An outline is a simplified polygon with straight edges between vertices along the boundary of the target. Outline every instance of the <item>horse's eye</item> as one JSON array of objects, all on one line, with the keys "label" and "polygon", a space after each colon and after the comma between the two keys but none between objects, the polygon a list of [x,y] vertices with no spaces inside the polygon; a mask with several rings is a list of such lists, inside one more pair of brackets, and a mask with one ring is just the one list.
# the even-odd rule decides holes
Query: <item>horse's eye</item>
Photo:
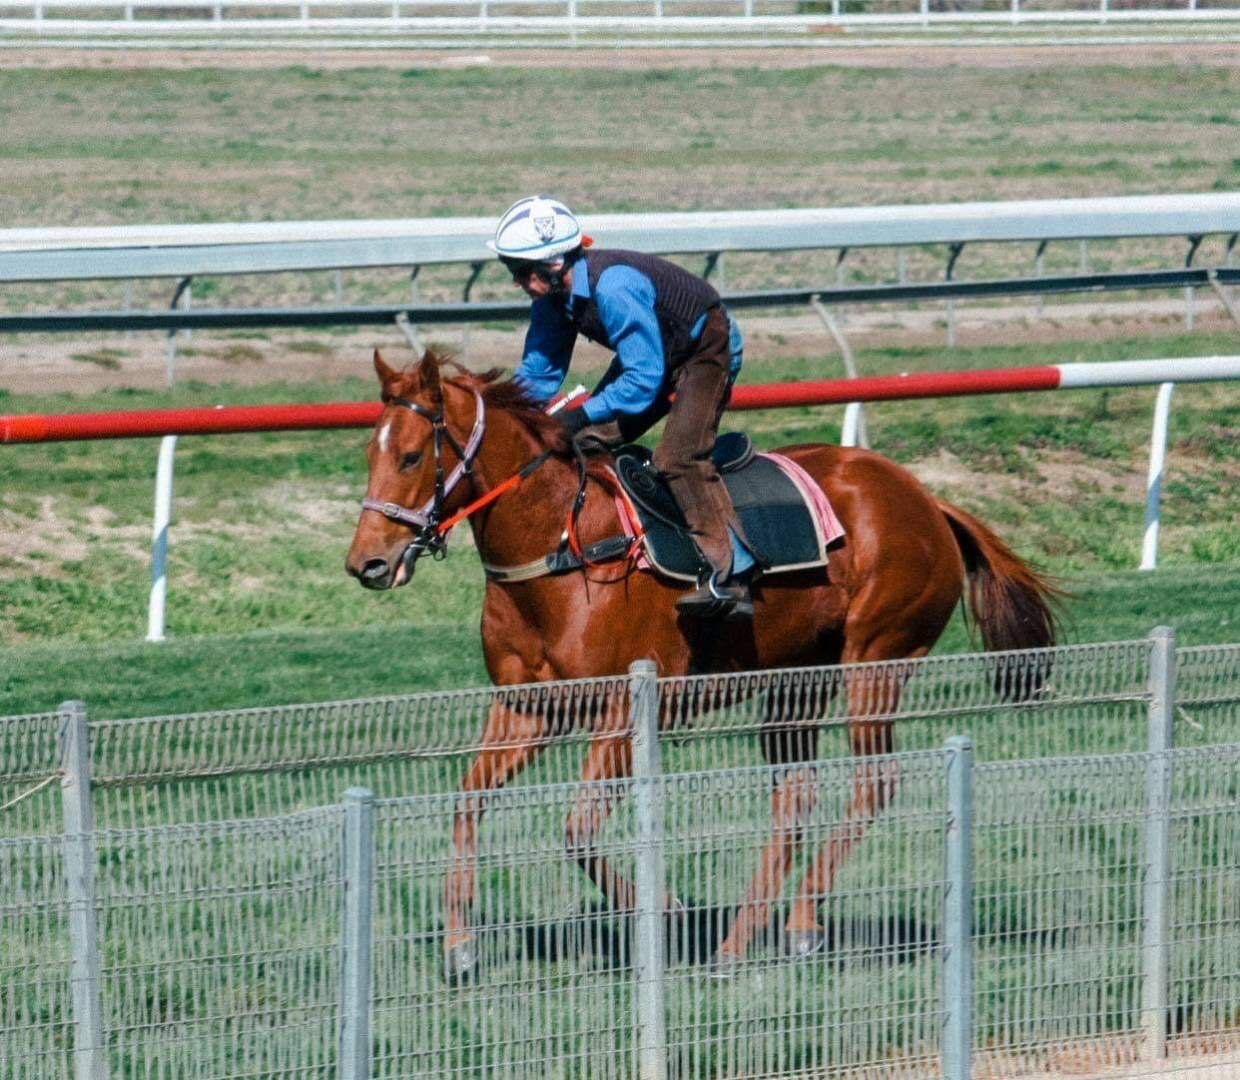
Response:
[{"label": "horse's eye", "polygon": [[400,463],[400,470],[405,471],[411,469],[419,464],[422,458],[422,453],[418,451],[411,451],[402,455]]}]

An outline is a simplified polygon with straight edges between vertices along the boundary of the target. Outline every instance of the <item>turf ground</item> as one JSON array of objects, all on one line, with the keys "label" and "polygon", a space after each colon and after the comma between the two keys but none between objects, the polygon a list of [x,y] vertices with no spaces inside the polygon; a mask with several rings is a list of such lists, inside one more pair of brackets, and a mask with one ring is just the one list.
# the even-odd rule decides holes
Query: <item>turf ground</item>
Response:
[{"label": "turf ground", "polygon": [[[1014,51],[914,66],[907,59],[789,63],[777,53],[639,67],[600,53],[598,61],[446,68],[424,59],[346,64],[309,57],[300,67],[219,61],[12,67],[0,72],[0,152],[6,160],[0,219],[13,226],[493,213],[526,189],[553,189],[581,209],[619,211],[867,204],[1229,190],[1240,184],[1236,56],[1158,53],[1124,66],[1112,53]],[[0,508],[0,713],[42,708],[73,695],[116,714],[350,695],[480,682],[482,673],[474,628],[482,581],[468,542],[402,593],[371,597],[345,579],[340,567],[364,481],[360,432],[183,439],[178,455],[168,646],[143,647],[154,443],[4,448]],[[875,447],[913,468],[933,489],[977,512],[1071,588],[1069,641],[1142,635],[1156,622],[1175,622],[1186,641],[1231,641],[1240,573],[1238,400],[1234,388],[1198,386],[1175,391],[1161,571],[1135,574],[1153,389],[885,405],[869,413]],[[10,412],[372,397],[369,348],[387,334],[197,334],[179,349],[184,380],[161,391],[163,338],[121,335],[0,341],[0,410]],[[1186,333],[1174,297],[1137,297],[1122,320],[1093,305],[1039,320],[1029,307],[945,349],[941,307],[848,314],[864,373],[1235,352],[1236,329],[1214,314]],[[754,323],[745,377],[750,382],[836,375],[839,359],[770,318]],[[328,300],[335,286],[327,274],[195,281],[196,305]],[[763,446],[838,437],[839,411],[800,409],[737,418]],[[832,279],[835,253],[729,261],[729,287]],[[117,305],[119,284],[11,288],[9,310]],[[1182,240],[1091,248],[1091,266],[1172,265],[1183,258]],[[965,254],[958,275],[1029,271],[1032,252],[998,245]],[[520,328],[500,325],[474,331],[470,363],[514,363]],[[362,303],[409,295],[404,273],[346,274],[347,300]],[[891,253],[853,254],[847,274],[872,281],[892,275]],[[460,271],[441,270],[422,281],[424,297],[454,296]],[[910,253],[910,276],[941,276],[943,251]],[[1083,256],[1075,245],[1051,245],[1045,269],[1075,269]],[[168,283],[135,285],[134,304],[164,305]],[[500,275],[491,272],[474,295],[509,295]],[[1221,262],[1224,249],[1211,238],[1197,261]],[[964,630],[955,626],[942,647],[966,648]]]}]

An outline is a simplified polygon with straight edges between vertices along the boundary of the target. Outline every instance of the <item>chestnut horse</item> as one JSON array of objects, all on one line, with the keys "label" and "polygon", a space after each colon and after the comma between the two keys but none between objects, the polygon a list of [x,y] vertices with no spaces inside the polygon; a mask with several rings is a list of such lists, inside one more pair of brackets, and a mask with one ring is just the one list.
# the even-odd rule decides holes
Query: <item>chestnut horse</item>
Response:
[{"label": "chestnut horse", "polygon": [[[503,685],[624,673],[635,659],[651,658],[661,675],[878,661],[925,656],[964,597],[987,649],[1020,649],[1054,644],[1053,588],[975,517],[929,494],[908,471],[875,453],[826,445],[782,448],[823,487],[846,531],[827,568],[758,578],[753,624],[704,624],[678,618],[673,604],[683,589],[621,560],[548,576],[488,575],[480,626],[485,660],[492,682]],[[440,548],[447,527],[466,512],[483,563],[492,568],[533,568],[558,545],[579,486],[578,468],[555,421],[525,399],[516,383],[470,373],[431,354],[402,372],[391,369],[376,351],[374,361],[385,404],[367,448],[369,488],[347,559],[347,570],[369,589],[390,589],[410,582],[418,556]],[[809,953],[824,941],[817,911],[849,851],[894,792],[892,773],[864,765],[865,756],[890,753],[899,686],[844,678],[849,738],[858,762],[844,816],[806,871],[785,921],[784,942],[794,954]],[[755,932],[765,927],[792,863],[813,798],[817,716],[789,716],[787,701],[764,721],[763,753],[781,769],[771,795],[772,831],[746,895],[713,960],[723,975],[743,959]],[[486,792],[502,787],[535,757],[550,735],[541,718],[496,705],[488,715],[480,749],[463,779],[453,830],[453,861],[445,882],[445,971],[451,979],[466,975],[478,961],[470,914],[475,889],[476,835]],[[616,910],[632,910],[634,889],[595,849],[609,806],[583,789],[566,819],[566,846]],[[628,776],[631,759],[625,716],[592,716],[582,782]],[[577,527],[583,545],[622,532],[612,493],[594,465],[587,474]],[[792,724],[800,726],[798,738],[771,736]]]}]

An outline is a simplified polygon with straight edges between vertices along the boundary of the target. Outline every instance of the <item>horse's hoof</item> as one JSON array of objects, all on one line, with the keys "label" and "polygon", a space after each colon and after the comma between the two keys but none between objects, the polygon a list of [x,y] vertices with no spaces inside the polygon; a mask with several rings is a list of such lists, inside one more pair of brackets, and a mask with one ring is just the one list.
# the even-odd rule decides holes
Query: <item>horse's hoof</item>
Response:
[{"label": "horse's hoof", "polygon": [[452,985],[460,984],[470,979],[478,968],[478,955],[476,944],[471,940],[445,949],[443,970],[445,980]]},{"label": "horse's hoof", "polygon": [[805,959],[822,951],[826,942],[826,934],[821,930],[816,928],[809,930],[791,930],[785,931],[784,940],[784,950],[786,955],[798,960]]},{"label": "horse's hoof", "polygon": [[744,959],[727,953],[717,952],[712,959],[707,972],[708,977],[715,980],[724,981],[732,979],[736,974],[740,972],[744,964]]}]

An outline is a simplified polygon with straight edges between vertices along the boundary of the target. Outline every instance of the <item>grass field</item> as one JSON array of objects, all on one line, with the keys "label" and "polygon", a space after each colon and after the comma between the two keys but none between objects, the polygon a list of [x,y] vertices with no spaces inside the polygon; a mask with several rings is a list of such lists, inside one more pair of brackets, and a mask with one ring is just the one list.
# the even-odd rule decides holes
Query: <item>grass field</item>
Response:
[{"label": "grass field", "polygon": [[[152,482],[156,443],[143,440],[5,448],[7,490],[0,497],[5,546],[0,563],[5,667],[0,682],[0,713],[45,709],[67,697],[83,697],[103,716],[371,694],[479,683],[484,677],[475,627],[483,581],[467,530],[459,530],[448,561],[423,566],[411,587],[388,594],[365,593],[343,574],[343,560],[365,485],[362,432],[183,438],[178,451],[176,509],[170,556],[169,644],[144,646]],[[1236,387],[1180,387],[1174,401],[1161,568],[1151,575],[1135,572],[1142,528],[1144,476],[1153,389],[948,400],[929,413],[920,403],[889,403],[869,411],[873,444],[920,474],[933,489],[993,522],[1020,551],[1063,579],[1074,595],[1067,607],[1067,641],[1140,637],[1157,623],[1172,623],[1188,643],[1235,640],[1240,584],[1240,544],[1234,495],[1240,472]],[[16,412],[286,400],[363,399],[373,394],[369,383],[232,387],[185,385],[167,393],[127,392],[81,398],[9,396],[4,408]],[[838,438],[839,411],[803,408],[735,416],[762,446]],[[943,362],[940,350],[879,350],[859,358],[869,371],[913,370]],[[956,350],[950,360],[958,367],[1034,362],[1031,348]],[[1204,354],[1226,348],[1227,341],[1197,335],[1155,342],[1161,354]],[[803,376],[811,361],[755,364],[754,379],[764,381]],[[1134,343],[1082,345],[1077,355],[1094,360],[1133,355]],[[941,646],[956,651],[970,646],[963,627],[956,625]]]},{"label": "grass field", "polygon": [[[1049,59],[904,67],[726,63],[667,66],[484,67],[446,70],[411,65],[163,68],[0,70],[1,220],[10,226],[492,214],[524,190],[552,189],[583,210],[612,211],[839,205],[1227,190],[1239,185],[1240,70],[1224,65],[1100,65],[1070,49]],[[143,646],[155,443],[145,441],[4,448],[0,514],[0,713],[42,708],[73,695],[112,715],[477,683],[483,676],[474,627],[483,580],[464,533],[450,561],[421,570],[415,587],[387,596],[364,595],[341,571],[363,484],[362,432],[183,439],[178,454],[168,645]],[[1186,641],[1229,640],[1240,582],[1238,391],[1207,385],[1176,390],[1160,572],[1135,574],[1153,389],[885,405],[869,412],[873,445],[916,470],[934,490],[980,514],[1072,589],[1068,640],[1139,636],[1157,622],[1174,622]],[[49,379],[41,394],[7,393],[0,365],[0,411],[20,412],[371,398],[375,390],[364,361],[353,379],[316,379],[316,359],[338,349],[338,335],[205,335],[184,351],[217,354],[237,377],[160,392],[125,387],[135,345],[123,336],[0,341],[15,364],[57,349],[81,376]],[[958,349],[880,342],[858,354],[865,373],[1045,363],[1048,350],[1033,344]],[[1234,352],[1234,332],[1107,338],[1107,327],[1083,323],[1078,341],[1063,331],[1056,361]],[[324,299],[332,288],[328,275],[196,280],[196,306]],[[737,417],[762,446],[838,437],[839,411],[800,409]],[[775,333],[749,355],[747,382],[836,375],[839,362],[781,346]],[[729,286],[813,280],[833,272],[834,253],[728,262]],[[118,303],[118,284],[9,288],[8,309]],[[1181,261],[1182,240],[1093,251],[1093,267]],[[347,274],[350,301],[409,295],[405,273]],[[1031,251],[996,247],[959,274],[1030,268]],[[850,256],[850,275],[890,276],[891,254]],[[262,349],[302,357],[305,382],[261,364]],[[910,253],[912,274],[942,275],[942,252]],[[1076,245],[1051,245],[1046,270],[1077,267]],[[137,285],[134,304],[165,305],[167,282]],[[459,270],[422,281],[424,296],[451,295]],[[479,288],[511,296],[495,272]],[[958,624],[941,647],[968,647]],[[1212,239],[1197,261],[1219,258]],[[1025,323],[1009,339],[1033,337]]]},{"label": "grass field", "polygon": [[[448,71],[411,66],[0,71],[0,223],[54,225],[493,214],[526,190],[551,189],[584,210],[619,211],[842,205],[1224,190],[1240,188],[1240,67],[1175,65],[1100,66],[1071,50],[1054,61],[897,67],[699,65],[689,68],[504,67]],[[483,683],[476,623],[483,578],[466,535],[404,591],[370,595],[344,576],[343,559],[364,486],[363,432],[182,439],[170,560],[169,642],[144,644],[154,441],[0,448],[0,715],[50,709],[74,696],[100,718],[355,697]],[[1166,622],[1189,644],[1236,641],[1240,593],[1240,387],[1206,385],[1175,390],[1160,570],[1137,572],[1153,389],[885,404],[868,411],[872,442],[945,496],[978,513],[1067,587],[1065,641],[1135,638]],[[100,873],[122,875],[127,901],[108,901],[105,948],[114,1072],[267,1074],[333,1055],[332,1000],[336,903],[319,847],[238,822],[214,838],[183,826],[167,847],[108,832]],[[1065,760],[979,783],[979,1043],[1005,1046],[1133,1030],[1140,923],[1135,885],[1145,776],[1132,757],[1107,768]],[[932,953],[883,936],[888,914],[927,924],[938,910],[940,819],[919,815],[917,767],[907,769],[901,798],[843,873],[826,915],[863,931],[811,965],[764,964],[729,985],[706,982],[699,956],[673,970],[671,1037],[713,1046],[678,1064],[684,1077],[862,1059],[891,1063],[934,1046],[940,1015],[909,1007],[934,1001]],[[588,1075],[563,1055],[630,1043],[631,983],[597,954],[500,957],[476,986],[448,992],[438,974],[441,879],[452,801],[383,830],[376,1052],[392,1070],[443,1040],[456,1075],[500,1075],[488,1056],[515,1042],[527,1053],[524,1076]],[[352,378],[317,378],[315,359],[338,347],[338,335],[197,335],[190,348],[218,355],[236,376],[159,391],[124,385],[140,350],[124,336],[0,341],[6,362],[62,354],[75,374],[28,394],[5,390],[9,364],[0,364],[0,413],[372,398],[376,389],[363,361]],[[1176,941],[1189,943],[1172,990],[1192,1032],[1235,1026],[1234,905],[1227,890],[1235,767],[1221,751],[1199,767],[1215,775],[1194,825],[1178,820]],[[621,936],[563,850],[564,791],[550,792],[525,815],[488,817],[479,920],[505,929],[508,946],[593,925]],[[697,911],[725,910],[739,898],[768,832],[769,778],[752,773],[744,783],[716,773],[708,851],[699,818],[668,816],[692,836],[668,851],[674,881]],[[35,903],[20,903],[6,925],[1,1009],[16,1047],[50,1048],[26,1073],[65,1068],[64,929]],[[1007,345],[946,350],[937,344],[872,344],[857,355],[865,373],[1046,363],[1028,324],[1013,324]],[[1060,335],[1056,361],[1234,353],[1235,332],[1126,336],[1090,324]],[[200,817],[239,817],[288,793],[286,810],[324,801],[287,774],[195,779],[184,784]],[[195,303],[244,305],[327,299],[329,275],[195,281]],[[791,409],[735,417],[762,447],[839,437],[840,410]],[[833,275],[834,253],[728,262],[733,288]],[[117,283],[6,289],[8,310],[118,304]],[[838,361],[785,348],[749,356],[747,382],[838,375]],[[1182,262],[1183,240],[1093,250],[1094,267]],[[1031,269],[1032,251],[1012,248],[965,254],[958,275]],[[346,274],[350,301],[409,295],[406,273]],[[27,870],[11,861],[21,897],[60,886],[34,844]],[[813,837],[824,838],[848,786],[829,761]],[[114,795],[162,822],[170,785],[133,785]],[[264,351],[297,351],[305,362],[300,380],[266,374]],[[49,785],[17,808],[57,823],[60,793]],[[888,254],[849,257],[851,275],[890,274]],[[445,271],[421,281],[425,297],[451,296],[461,273]],[[135,305],[166,305],[168,282],[136,286]],[[1092,738],[1106,725],[1069,704],[1064,719]],[[1078,266],[1075,245],[1051,245],[1046,270]],[[942,275],[943,251],[914,254],[912,273]],[[348,766],[330,778],[399,795]],[[237,810],[216,812],[212,784],[235,789]],[[1129,701],[1101,709],[1114,730],[1138,708]],[[970,647],[957,619],[939,650]],[[1221,257],[1214,239],[1197,262]],[[504,286],[492,271],[480,293]]]},{"label": "grass field", "polygon": [[[412,67],[160,70],[0,70],[1,221],[9,226],[493,215],[526,190],[552,190],[578,209],[595,211],[688,210],[888,204],[1229,190],[1240,186],[1240,66],[1184,64],[1088,66],[1089,54],[1065,50],[1058,61],[979,66],[966,53],[953,66],[763,68],[761,57],[688,68],[482,67],[449,70]],[[334,286],[330,274],[196,280],[195,304],[327,298]],[[729,282],[739,288],[761,281],[831,280],[835,253],[730,260]],[[69,306],[119,300],[115,282],[14,288],[6,305],[56,300]],[[1185,243],[1178,238],[1095,249],[1094,266],[1182,262]],[[350,297],[363,302],[408,296],[406,274],[394,271],[348,274]],[[967,249],[956,276],[977,275],[985,262],[1027,273],[1033,253],[1025,247],[981,247]],[[847,269],[859,279],[890,272],[890,252],[852,252]],[[453,294],[463,275],[454,268],[424,271],[419,283],[425,297]],[[1076,268],[1076,244],[1052,244],[1045,255],[1047,271]],[[911,252],[910,272],[941,275],[946,251]],[[1196,257],[1203,265],[1222,255],[1221,241],[1212,237]],[[505,287],[503,274],[485,274],[474,296]],[[167,304],[166,282],[132,297]]]}]

